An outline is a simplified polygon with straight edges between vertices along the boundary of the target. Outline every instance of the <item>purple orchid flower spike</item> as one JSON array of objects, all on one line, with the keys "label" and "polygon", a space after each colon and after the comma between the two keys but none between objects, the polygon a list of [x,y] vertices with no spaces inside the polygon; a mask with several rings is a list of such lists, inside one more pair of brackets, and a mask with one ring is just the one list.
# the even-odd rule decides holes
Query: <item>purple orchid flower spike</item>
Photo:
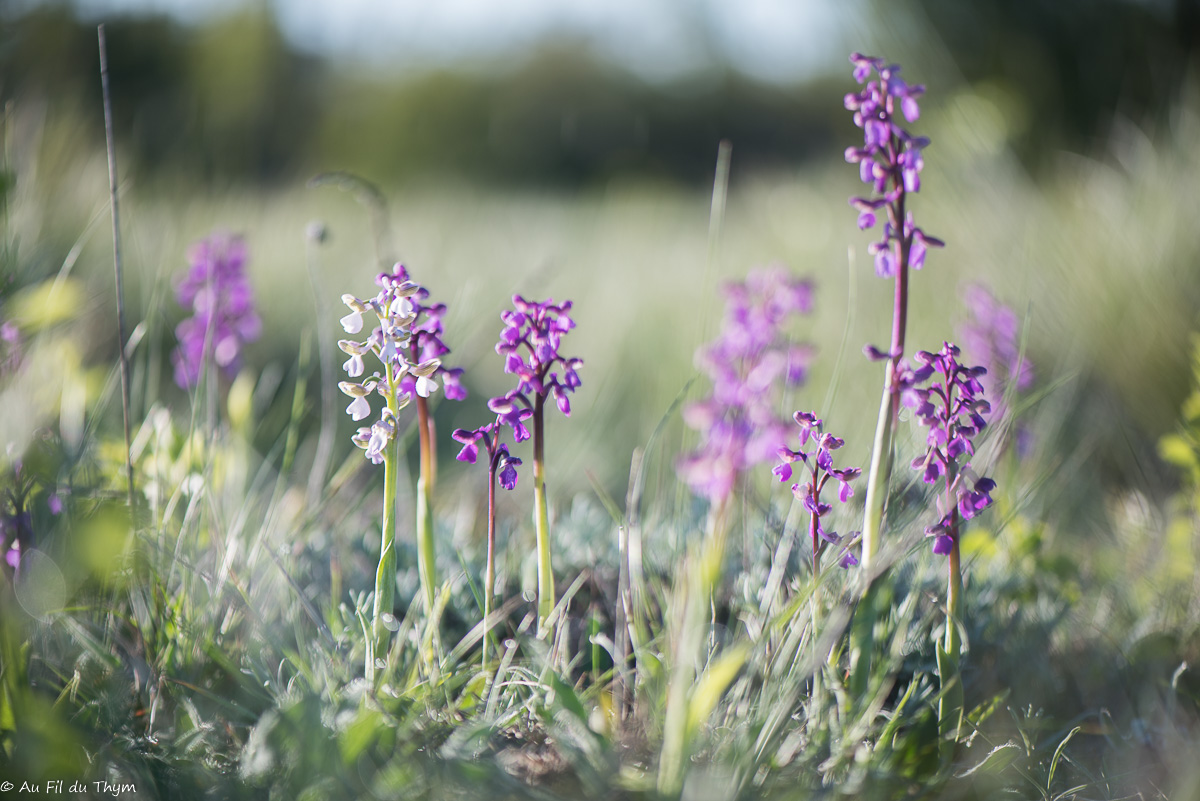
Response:
[{"label": "purple orchid flower spike", "polygon": [[[839,563],[843,568],[858,565],[858,560],[849,549],[856,540],[856,535],[844,538],[826,529],[823,520],[833,509],[832,504],[822,501],[821,494],[830,479],[836,480],[839,486],[838,499],[844,505],[854,493],[850,483],[861,475],[861,468],[834,468],[832,453],[845,445],[842,439],[822,431],[823,422],[812,412],[796,412],[793,416],[799,428],[798,437],[801,447],[795,451],[782,446],[777,453],[780,462],[773,471],[782,483],[792,478],[793,464],[801,461],[808,469],[808,481],[793,483],[791,489],[796,498],[800,499],[810,516],[810,535],[813,552],[813,570],[815,576],[819,571],[819,558],[823,548],[822,541],[841,548]],[[804,446],[810,442],[813,449],[805,451]]]},{"label": "purple orchid flower spike", "polygon": [[506,490],[514,490],[517,480],[516,467],[522,463],[521,459],[511,455],[506,444],[500,443],[500,435],[506,423],[502,419],[503,415],[498,415],[495,421],[475,429],[456,429],[452,434],[452,438],[463,446],[456,458],[460,461],[475,464],[479,456],[479,443],[482,443],[487,454],[490,473],[494,481],[498,475],[500,484]]},{"label": "purple orchid flower spike", "polygon": [[[447,311],[445,303],[429,303],[430,292],[424,287],[418,286],[407,298],[408,307],[414,318],[410,328],[406,357],[413,364],[438,362],[437,368],[429,375],[424,377],[412,375],[405,376],[401,382],[401,390],[414,399],[426,398],[439,388],[438,379],[440,379],[445,398],[452,400],[464,400],[468,395],[460,380],[464,372],[462,368],[450,368],[442,364],[442,357],[452,352],[443,341],[444,329],[443,319]],[[411,282],[410,273],[403,264],[397,263],[391,275],[384,274],[390,282]]]},{"label": "purple orchid flower spike", "polygon": [[[944,482],[944,497],[940,499],[944,512],[938,523],[926,531],[934,539],[934,553],[949,553],[957,548],[959,522],[974,518],[992,503],[991,494],[996,485],[991,478],[976,478],[968,484],[969,460],[975,453],[974,438],[986,428],[985,418],[990,410],[981,380],[988,372],[981,366],[968,367],[959,362],[960,349],[947,341],[938,353],[920,352],[913,358],[919,366],[906,375],[905,401],[921,424],[928,428],[926,453],[913,460],[912,467],[922,471],[925,483]],[[927,388],[918,385],[931,378],[935,379]]]},{"label": "purple orchid flower spike", "polygon": [[556,303],[551,299],[537,303],[515,294],[512,299],[514,309],[501,312],[503,327],[495,351],[504,358],[504,371],[517,377],[517,386],[505,395],[490,401],[489,408],[498,414],[497,425],[504,424],[512,428],[515,442],[531,437],[523,422],[528,418],[533,422],[533,478],[535,501],[535,522],[538,556],[538,608],[539,634],[545,634],[547,623],[554,605],[554,586],[551,561],[549,518],[545,489],[544,420],[546,401],[551,398],[562,415],[571,416],[570,396],[582,385],[578,373],[584,362],[576,357],[565,357],[560,354],[562,338],[575,327],[571,302]]},{"label": "purple orchid flower spike", "polygon": [[505,324],[495,351],[505,357],[505,372],[518,376],[518,387],[503,397],[508,401],[521,404],[528,409],[534,409],[548,397],[553,397],[556,405],[565,416],[570,416],[569,395],[582,385],[577,371],[583,366],[583,361],[575,357],[564,357],[558,354],[562,336],[574,328],[575,323],[569,314],[573,306],[570,300],[558,305],[551,299],[541,303],[528,301],[519,295],[514,295],[512,300],[516,311],[505,311],[500,315]]},{"label": "purple orchid flower spike", "polygon": [[241,353],[245,344],[256,340],[261,335],[261,321],[255,309],[253,294],[245,275],[247,249],[242,238],[221,234],[216,234],[193,245],[189,253],[190,268],[176,287],[176,299],[180,305],[192,313],[176,327],[178,345],[172,356],[175,382],[182,388],[189,389],[198,383],[205,362],[209,360],[229,377],[235,375],[241,364]]},{"label": "purple orchid flower spike", "polygon": [[697,365],[712,381],[712,396],[683,408],[684,423],[700,432],[700,448],[678,460],[677,471],[694,492],[719,506],[725,502],[735,487],[739,476],[756,464],[771,460],[786,441],[788,428],[776,413],[782,386],[799,386],[804,382],[812,355],[811,347],[789,343],[784,328],[796,315],[809,313],[813,306],[812,282],[794,277],[779,266],[752,271],[744,283],[728,284],[724,289],[726,308],[721,332],[715,341],[697,351]]},{"label": "purple orchid flower spike", "polygon": [[880,546],[887,479],[891,472],[892,452],[889,446],[899,413],[908,311],[909,270],[922,270],[930,248],[942,247],[944,243],[917,226],[910,208],[911,197],[921,190],[924,152],[930,143],[927,138],[913,135],[903,125],[919,119],[924,86],[910,84],[902,78],[900,66],[856,52],[850,56],[854,78],[861,88],[846,95],[843,102],[863,136],[861,144],[846,148],[845,159],[859,168],[859,177],[868,188],[866,195],[849,198],[861,230],[881,227],[882,237],[868,245],[877,276],[893,279],[895,286],[890,345],[885,349],[870,344],[863,349],[870,360],[887,360],[882,400],[868,476],[862,538],[863,563],[869,565]]}]

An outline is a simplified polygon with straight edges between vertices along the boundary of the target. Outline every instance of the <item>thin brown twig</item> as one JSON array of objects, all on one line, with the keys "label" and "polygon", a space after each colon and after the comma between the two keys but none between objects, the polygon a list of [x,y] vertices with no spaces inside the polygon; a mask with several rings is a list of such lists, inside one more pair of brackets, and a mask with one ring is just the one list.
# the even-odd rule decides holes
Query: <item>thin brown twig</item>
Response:
[{"label": "thin brown twig", "polygon": [[135,488],[132,458],[130,385],[128,359],[126,348],[123,282],[118,201],[118,183],[105,32],[104,24],[100,24],[97,29],[108,164],[113,230],[114,262],[116,293],[118,339],[118,356],[120,369],[129,507],[132,515],[135,508]]}]

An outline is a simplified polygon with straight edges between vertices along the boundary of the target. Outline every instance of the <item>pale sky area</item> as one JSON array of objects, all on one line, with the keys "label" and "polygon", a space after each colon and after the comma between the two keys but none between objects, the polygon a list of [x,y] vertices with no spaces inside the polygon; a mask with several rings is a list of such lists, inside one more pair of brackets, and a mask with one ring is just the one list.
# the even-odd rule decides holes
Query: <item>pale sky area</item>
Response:
[{"label": "pale sky area", "polygon": [[[844,68],[844,53],[853,50],[865,0],[521,0],[439,0],[274,0],[273,6],[285,35],[298,47],[329,56],[380,65],[412,66],[490,60],[519,54],[552,35],[574,37],[590,44],[598,53],[650,79],[669,79],[722,60],[757,78],[778,81],[801,79],[823,70]],[[75,0],[74,4],[89,20],[124,12],[160,12],[191,22],[240,8],[249,0]]]}]

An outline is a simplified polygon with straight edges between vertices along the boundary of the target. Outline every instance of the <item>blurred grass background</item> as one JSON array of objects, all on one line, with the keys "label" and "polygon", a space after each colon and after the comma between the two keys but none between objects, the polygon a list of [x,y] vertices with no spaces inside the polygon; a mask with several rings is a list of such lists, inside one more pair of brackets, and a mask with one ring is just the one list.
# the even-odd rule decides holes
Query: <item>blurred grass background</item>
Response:
[{"label": "blurred grass background", "polygon": [[[844,464],[866,462],[881,372],[858,354],[862,344],[887,341],[892,285],[876,279],[847,199],[861,187],[841,151],[859,137],[840,101],[853,85],[845,56],[854,48],[887,56],[929,89],[914,131],[933,139],[914,212],[921,227],[948,242],[913,279],[910,349],[936,349],[963,317],[962,284],[982,280],[1023,318],[1042,396],[1019,409],[1037,444],[1032,460],[996,465],[1003,498],[965,542],[976,598],[974,684],[987,694],[1014,689],[1013,707],[1048,708],[1053,727],[1093,714],[1120,760],[1152,775],[1190,775],[1190,739],[1156,720],[1159,701],[1197,651],[1194,490],[1155,454],[1195,382],[1191,351],[1200,291],[1198,14],[1195,2],[915,1],[740,5],[648,3],[693,48],[690,60],[628,58],[578,24],[478,45],[451,30],[438,58],[410,34],[360,30],[362,53],[320,49],[294,32],[304,1],[186,6],[135,0],[0,5],[0,86],[8,226],[0,314],[37,333],[31,310],[59,308],[80,319],[33,352],[31,367],[0,401],[0,439],[24,444],[57,414],[65,452],[95,439],[95,454],[71,453],[101,498],[117,460],[111,247],[94,23],[107,22],[122,185],[129,321],[145,325],[135,363],[134,420],[147,422],[156,492],[183,491],[190,458],[181,449],[193,403],[171,383],[168,358],[180,317],[171,289],[191,243],[218,228],[245,235],[265,331],[244,353],[257,385],[254,410],[227,440],[214,518],[187,547],[202,567],[245,559],[248,620],[237,597],[213,605],[202,569],[178,569],[170,544],[158,551],[174,609],[138,610],[156,584],[130,583],[135,612],[190,718],[146,727],[179,734],[179,754],[219,754],[202,768],[225,776],[237,758],[252,781],[261,745],[248,731],[270,731],[277,706],[305,738],[293,757],[319,775],[331,752],[312,697],[297,705],[277,654],[300,642],[298,665],[328,665],[330,687],[349,680],[342,652],[323,653],[296,599],[312,601],[345,631],[346,597],[370,585],[379,474],[365,464],[309,516],[296,488],[270,493],[297,378],[307,369],[308,406],[295,476],[311,464],[320,417],[317,364],[300,365],[301,343],[337,339],[337,296],[369,293],[380,259],[400,258],[449,310],[446,339],[473,395],[436,408],[443,443],[439,522],[444,575],[473,575],[479,559],[479,470],[457,468],[448,431],[482,422],[484,400],[510,385],[492,348],[512,292],[574,300],[578,324],[563,348],[587,361],[571,420],[549,421],[549,481],[557,512],[559,573],[603,582],[615,560],[612,527],[589,484],[624,498],[630,461],[695,374],[691,355],[719,326],[721,283],[774,260],[817,281],[817,310],[794,333],[819,347],[810,382],[779,410],[816,409],[847,442]],[[665,592],[703,512],[674,478],[673,459],[693,442],[674,414],[650,460],[645,559],[651,585]],[[138,734],[110,748],[160,756],[130,723],[143,699],[81,644],[109,685],[84,677],[79,727]],[[783,491],[750,495],[735,593],[764,585]],[[92,544],[60,553],[69,588],[94,571],[109,583],[115,530],[102,503],[98,523],[48,540]],[[388,236],[379,254],[369,210],[332,186],[308,187],[313,175],[344,169],[378,185],[387,203]],[[710,252],[710,194],[719,141],[733,143],[730,194]],[[526,496],[501,498],[503,539],[531,543]],[[58,670],[58,637],[86,640],[84,627],[53,630],[38,624],[40,670]],[[505,548],[506,595],[533,582],[527,548]],[[808,24],[830,34],[799,62],[780,55]],[[416,594],[409,530],[401,526],[401,598]],[[458,581],[450,607],[454,627],[474,618],[468,587]],[[756,16],[762,38],[736,49],[730,30]],[[58,305],[47,303],[48,279],[68,272],[83,282],[63,285]],[[307,271],[311,258],[329,315],[317,317]],[[205,727],[229,716],[224,697],[244,704],[234,727]],[[350,421],[340,414],[339,456],[350,455]],[[50,742],[60,718],[34,707]],[[330,235],[318,246],[305,233],[316,220]],[[927,556],[918,568],[930,588],[938,569]],[[464,3],[460,15],[486,17],[483,7]]]},{"label": "blurred grass background", "polygon": [[[446,338],[466,372],[472,399],[437,410],[444,431],[479,422],[484,398],[507,387],[492,346],[511,292],[574,299],[579,327],[568,340],[587,365],[572,421],[552,423],[549,444],[556,492],[587,490],[586,469],[619,498],[631,457],[693,374],[692,351],[715,332],[721,282],[777,260],[818,282],[818,311],[795,332],[821,350],[809,385],[784,408],[822,407],[838,362],[843,373],[825,417],[842,432],[873,416],[878,369],[857,355],[862,344],[886,341],[891,288],[875,278],[846,198],[859,190],[855,170],[840,159],[857,134],[839,100],[852,86],[844,58],[851,48],[883,53],[929,89],[916,131],[932,138],[923,192],[913,205],[919,224],[949,243],[914,280],[911,346],[933,349],[955,332],[962,283],[981,280],[1028,321],[1028,352],[1045,387],[1070,378],[1053,396],[1063,418],[1082,422],[1102,480],[1153,486],[1143,462],[1158,436],[1171,429],[1189,385],[1187,333],[1196,326],[1200,240],[1193,226],[1199,185],[1195,3],[912,2],[839,5],[835,37],[798,70],[765,78],[721,49],[721,14],[703,4],[681,4],[667,13],[690,22],[704,57],[662,75],[622,64],[579,30],[554,31],[534,41],[400,64],[308,48],[288,36],[292,4],[223,3],[210,13],[162,13],[172,7],[132,3],[24,3],[7,7],[0,56],[8,161],[16,183],[10,226],[23,244],[19,275],[3,292],[55,273],[68,261],[90,286],[91,358],[109,357],[110,253],[94,21],[107,19],[123,190],[131,321],[143,320],[164,361],[180,317],[170,292],[189,243],[218,228],[245,234],[267,333],[246,354],[253,368],[291,372],[301,337],[336,337],[336,319],[315,320],[305,261],[315,257],[327,306],[343,292],[367,293],[377,262],[369,214],[346,193],[305,185],[315,173],[345,169],[379,185],[389,204],[390,252],[450,307]],[[712,167],[721,138],[733,142],[731,188],[716,249],[708,254]],[[776,25],[794,25],[829,8],[816,4],[781,14]],[[867,458],[869,425],[849,440],[851,462]],[[306,242],[305,228],[317,219],[331,234],[320,248]],[[664,452],[678,452],[685,434],[673,424]],[[183,408],[164,371],[158,388]],[[263,430],[260,443],[274,443],[280,431]]]}]

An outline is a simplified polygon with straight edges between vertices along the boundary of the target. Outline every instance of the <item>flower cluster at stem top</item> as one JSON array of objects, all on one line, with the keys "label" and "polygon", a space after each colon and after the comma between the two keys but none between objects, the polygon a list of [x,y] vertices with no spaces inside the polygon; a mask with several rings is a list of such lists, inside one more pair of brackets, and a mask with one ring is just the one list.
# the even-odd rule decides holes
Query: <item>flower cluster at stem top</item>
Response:
[{"label": "flower cluster at stem top", "polygon": [[261,332],[261,321],[255,310],[253,294],[245,275],[247,249],[242,238],[216,234],[195,244],[189,252],[190,268],[176,287],[176,297],[179,304],[192,313],[176,327],[178,346],[172,355],[175,382],[183,389],[194,387],[199,380],[204,363],[208,357],[229,376],[235,375],[240,365],[243,344],[256,340]]},{"label": "flower cluster at stem top", "polygon": [[[980,379],[987,371],[982,366],[968,367],[958,363],[959,347],[947,342],[938,353],[918,352],[914,358],[917,367],[905,369],[903,398],[921,424],[929,428],[926,453],[912,461],[912,467],[923,471],[924,482],[931,484],[944,481],[947,498],[938,500],[942,515],[938,522],[926,529],[927,535],[934,537],[934,553],[950,553],[958,521],[972,519],[992,503],[991,493],[996,485],[991,478],[973,476],[968,463],[975,452],[973,439],[987,426],[984,417],[990,410]],[[932,377],[937,377],[926,387],[919,386]]]},{"label": "flower cluster at stem top", "polygon": [[793,316],[810,312],[813,306],[812,282],[793,277],[779,266],[752,271],[744,282],[725,285],[725,312],[721,332],[714,342],[697,350],[696,364],[712,381],[712,397],[687,405],[682,413],[686,424],[700,433],[699,449],[678,461],[677,471],[694,492],[716,503],[724,500],[732,492],[738,476],[750,467],[773,459],[788,437],[788,425],[776,415],[782,385],[797,386],[804,382],[812,355],[812,347],[789,343],[784,328]]},{"label": "flower cluster at stem top", "polygon": [[[832,451],[842,448],[844,440],[822,431],[823,421],[817,418],[814,412],[797,412],[792,417],[800,428],[798,435],[801,448],[796,450],[781,446],[778,451],[780,462],[772,471],[783,483],[793,477],[793,464],[800,460],[808,469],[808,481],[792,483],[791,489],[796,498],[800,499],[814,521],[814,553],[818,545],[815,538],[819,537],[833,545],[840,545],[844,538],[824,527],[820,520],[832,511],[832,504],[821,501],[821,492],[831,477],[839,482],[838,498],[844,505],[854,493],[850,483],[862,473],[858,467],[833,468]],[[839,560],[842,568],[858,564],[858,559],[846,549]],[[815,448],[811,452],[802,448],[811,440]],[[849,536],[851,543],[855,534]]]},{"label": "flower cluster at stem top", "polygon": [[495,349],[505,360],[504,372],[517,375],[518,385],[506,394],[489,400],[489,408],[498,415],[500,423],[512,427],[516,442],[528,438],[529,434],[523,423],[545,399],[552,396],[558,408],[564,415],[569,416],[571,411],[569,396],[582,384],[577,371],[584,365],[582,359],[560,356],[561,337],[576,326],[570,315],[572,304],[570,300],[557,305],[551,298],[541,302],[528,301],[518,294],[512,297],[514,309],[500,313],[504,326]]},{"label": "flower cluster at stem top", "polygon": [[[846,148],[846,161],[859,164],[861,180],[872,188],[872,196],[851,198],[850,203],[859,211],[858,224],[861,230],[873,227],[882,208],[886,213],[882,240],[871,244],[868,250],[874,255],[876,274],[885,278],[895,275],[899,266],[898,258],[907,258],[907,264],[915,269],[922,269],[928,247],[941,247],[943,242],[926,234],[914,224],[911,213],[904,209],[905,196],[920,190],[920,173],[924,166],[922,151],[930,143],[927,137],[914,137],[896,121],[897,104],[907,122],[918,120],[920,112],[917,98],[924,93],[924,86],[907,84],[901,77],[899,65],[887,65],[884,60],[855,53],[849,58],[854,65],[853,75],[856,81],[865,85],[862,91],[845,95],[845,107],[853,112],[855,125],[864,131],[864,146]],[[878,74],[878,80],[868,80],[873,71]],[[898,242],[902,256],[893,250]]]},{"label": "flower cluster at stem top", "polygon": [[[411,364],[424,363],[441,358],[451,351],[441,339],[444,332],[443,318],[447,310],[445,303],[428,304],[429,291],[419,285],[417,290],[408,299],[411,304],[415,320],[411,327],[411,334],[407,356]],[[463,368],[448,368],[440,364],[432,377],[442,379],[443,393],[447,399],[459,401],[467,398],[467,391],[460,381],[464,372]],[[400,390],[411,397],[420,396],[415,383],[420,379],[410,373],[401,379]],[[396,264],[393,270],[393,280],[410,281],[407,269],[401,264]]]},{"label": "flower cluster at stem top", "polygon": [[[499,441],[502,429],[505,424],[498,415],[495,421],[475,429],[456,429],[451,437],[464,445],[456,458],[460,461],[475,463],[478,457],[479,443],[482,442],[487,453],[489,467],[503,488],[510,491],[515,489],[518,479],[517,467],[522,463],[521,459],[512,455],[509,451],[507,445]],[[530,410],[521,410],[527,412],[526,417],[533,415]]]},{"label": "flower cluster at stem top", "polygon": [[[417,362],[409,361],[412,351],[413,327],[417,320],[416,307],[411,299],[422,289],[408,279],[402,266],[395,274],[381,273],[376,280],[379,291],[374,298],[363,299],[347,294],[341,298],[351,311],[340,321],[346,333],[359,334],[364,330],[364,315],[373,315],[378,323],[364,341],[340,339],[339,346],[349,357],[343,367],[350,377],[357,379],[365,374],[365,355],[372,353],[383,369],[382,374],[377,370],[362,381],[344,381],[339,384],[341,391],[353,399],[346,410],[356,422],[373,414],[367,397],[376,392],[386,401],[379,418],[369,427],[359,428],[353,440],[373,463],[383,462],[383,450],[395,436],[397,424],[395,415],[414,396],[427,397],[439,387],[433,376],[442,363],[436,357]],[[413,394],[403,391],[402,382],[411,377]]]},{"label": "flower cluster at stem top", "polygon": [[570,315],[572,302],[557,304],[551,299],[538,303],[513,295],[514,309],[500,313],[504,326],[495,349],[505,360],[505,372],[518,376],[517,387],[503,395],[489,399],[488,407],[496,416],[493,421],[475,429],[458,429],[451,436],[464,445],[456,459],[475,464],[481,441],[487,452],[490,471],[504,489],[515,489],[518,476],[516,468],[522,461],[510,453],[506,444],[500,442],[503,427],[511,429],[514,442],[529,440],[532,434],[524,423],[544,408],[545,398],[553,397],[560,411],[569,417],[571,410],[569,396],[582,384],[577,371],[584,365],[580,358],[560,356],[561,337],[576,326]]}]

